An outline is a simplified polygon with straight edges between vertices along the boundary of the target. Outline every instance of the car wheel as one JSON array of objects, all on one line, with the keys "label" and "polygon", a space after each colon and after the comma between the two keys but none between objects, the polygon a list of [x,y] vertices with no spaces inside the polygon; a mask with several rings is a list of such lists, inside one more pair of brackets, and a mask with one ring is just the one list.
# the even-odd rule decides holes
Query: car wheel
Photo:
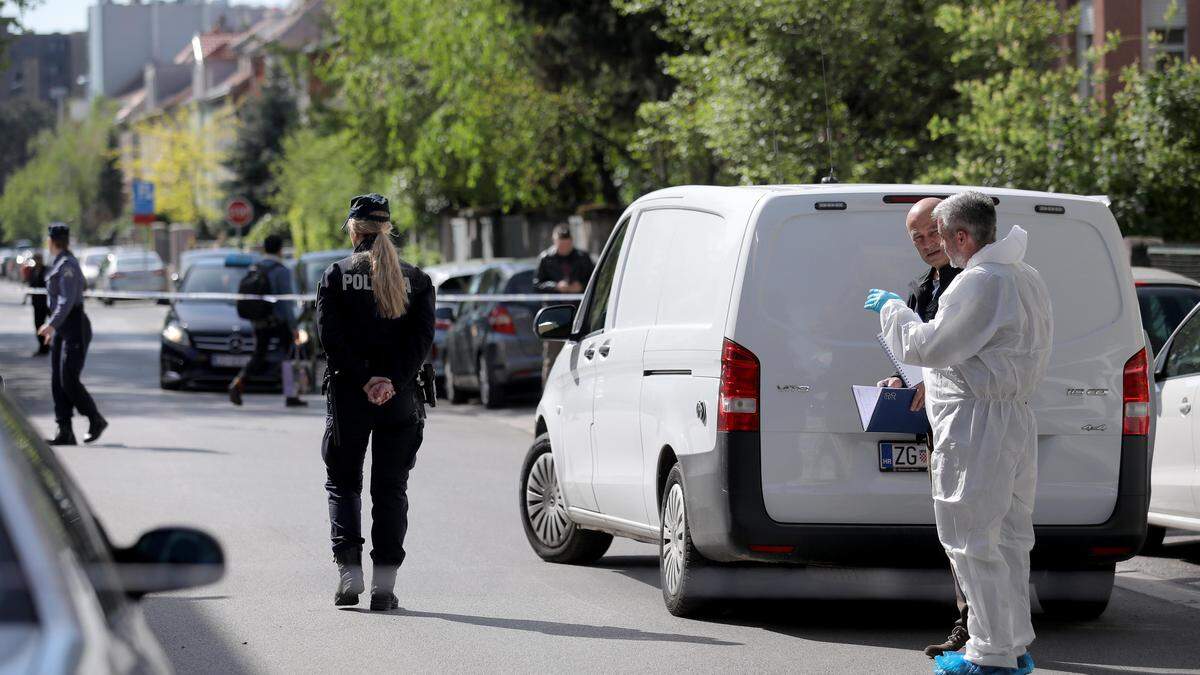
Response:
[{"label": "car wheel", "polygon": [[555,471],[554,460],[548,435],[543,433],[535,441],[528,452],[524,461],[521,475],[519,508],[526,536],[535,553],[544,560],[557,563],[582,564],[593,562],[603,556],[611,544],[613,537],[609,534],[580,528],[570,520]]},{"label": "car wheel", "polygon": [[1071,620],[1093,620],[1102,615],[1109,603],[1115,575],[1115,565],[1085,570],[1037,570],[1032,575],[1038,599],[1046,615],[1056,618]]},{"label": "car wheel", "polygon": [[504,403],[501,386],[494,381],[492,375],[492,368],[490,359],[485,352],[478,360],[478,371],[479,393],[482,405],[486,408],[493,409],[500,407]]},{"label": "car wheel", "polygon": [[1147,535],[1140,552],[1158,552],[1162,550],[1166,532],[1166,528],[1150,525],[1147,530]]},{"label": "car wheel", "polygon": [[698,570],[707,562],[696,549],[692,541],[681,468],[677,462],[669,473],[660,506],[660,584],[667,609],[673,615],[683,617],[696,615],[704,606],[705,602],[698,593]]},{"label": "car wheel", "polygon": [[446,399],[452,404],[461,404],[467,402],[467,395],[457,384],[452,370],[448,361],[445,367],[445,376],[444,374]]}]

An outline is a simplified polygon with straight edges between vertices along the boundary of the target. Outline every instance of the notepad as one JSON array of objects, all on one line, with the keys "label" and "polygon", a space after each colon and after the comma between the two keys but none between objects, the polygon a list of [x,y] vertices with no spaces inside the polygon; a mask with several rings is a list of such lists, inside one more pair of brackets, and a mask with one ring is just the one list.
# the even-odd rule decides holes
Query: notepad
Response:
[{"label": "notepad", "polygon": [[923,381],[923,373],[922,368],[902,363],[896,355],[891,346],[886,336],[882,332],[876,336],[879,343],[893,364],[904,383],[906,387],[912,388]]},{"label": "notepad", "polygon": [[916,434],[927,434],[931,428],[924,408],[915,412],[910,409],[915,393],[914,389],[883,388],[872,386],[852,385],[853,394],[858,410],[863,430],[869,432]]}]

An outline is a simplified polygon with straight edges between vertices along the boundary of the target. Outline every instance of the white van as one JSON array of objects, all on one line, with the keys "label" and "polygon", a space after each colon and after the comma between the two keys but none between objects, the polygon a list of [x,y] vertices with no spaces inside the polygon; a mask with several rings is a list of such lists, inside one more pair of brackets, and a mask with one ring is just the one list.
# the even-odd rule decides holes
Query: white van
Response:
[{"label": "white van", "polygon": [[[694,579],[700,566],[744,562],[891,567],[946,565],[935,531],[923,438],[862,432],[850,385],[876,382],[893,371],[876,338],[879,317],[862,309],[866,290],[879,286],[905,294],[909,280],[925,270],[903,227],[907,209],[922,197],[952,195],[963,186],[831,185],[767,187],[677,187],[650,193],[627,208],[606,245],[580,307],[546,307],[535,320],[542,339],[566,340],[536,411],[536,440],[522,466],[520,511],[531,546],[547,561],[580,563],[598,559],[616,535],[659,544],[662,593],[672,614],[692,613],[707,597]],[[1055,339],[1049,371],[1035,400],[1040,438],[1034,583],[1044,610],[1075,616],[1098,616],[1109,602],[1115,562],[1133,557],[1145,535],[1148,494],[1149,372],[1135,289],[1117,223],[1101,199],[1039,192],[979,188],[996,200],[999,238],[1017,223],[1029,232],[1028,262],[1041,272],[1053,296]],[[906,466],[880,459],[894,441],[909,447]]]}]

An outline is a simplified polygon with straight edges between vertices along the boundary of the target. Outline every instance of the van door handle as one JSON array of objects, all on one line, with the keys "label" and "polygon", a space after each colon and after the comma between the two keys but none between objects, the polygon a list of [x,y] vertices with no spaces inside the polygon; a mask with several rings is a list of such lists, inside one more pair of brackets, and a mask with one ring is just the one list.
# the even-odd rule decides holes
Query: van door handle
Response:
[{"label": "van door handle", "polygon": [[607,357],[610,352],[610,346],[607,342],[599,348],[599,352],[602,357]]},{"label": "van door handle", "polygon": [[1183,398],[1179,407],[1181,415],[1188,415],[1191,409],[1191,405],[1187,398]]},{"label": "van door handle", "polygon": [[595,353],[594,347],[588,346],[583,353],[585,359],[590,360],[594,357]]}]

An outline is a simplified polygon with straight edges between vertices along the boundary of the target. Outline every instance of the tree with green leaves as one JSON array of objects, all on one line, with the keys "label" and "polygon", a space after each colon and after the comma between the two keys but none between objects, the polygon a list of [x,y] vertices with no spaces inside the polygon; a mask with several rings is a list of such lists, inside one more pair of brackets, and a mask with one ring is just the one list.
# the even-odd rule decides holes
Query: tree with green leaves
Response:
[{"label": "tree with green leaves", "polygon": [[296,122],[298,116],[296,102],[280,69],[275,67],[268,74],[260,92],[244,103],[237,113],[236,138],[223,163],[233,177],[221,185],[229,197],[240,196],[247,198],[254,207],[255,213],[261,215],[266,213],[278,187],[270,167],[282,156],[284,138]]}]

